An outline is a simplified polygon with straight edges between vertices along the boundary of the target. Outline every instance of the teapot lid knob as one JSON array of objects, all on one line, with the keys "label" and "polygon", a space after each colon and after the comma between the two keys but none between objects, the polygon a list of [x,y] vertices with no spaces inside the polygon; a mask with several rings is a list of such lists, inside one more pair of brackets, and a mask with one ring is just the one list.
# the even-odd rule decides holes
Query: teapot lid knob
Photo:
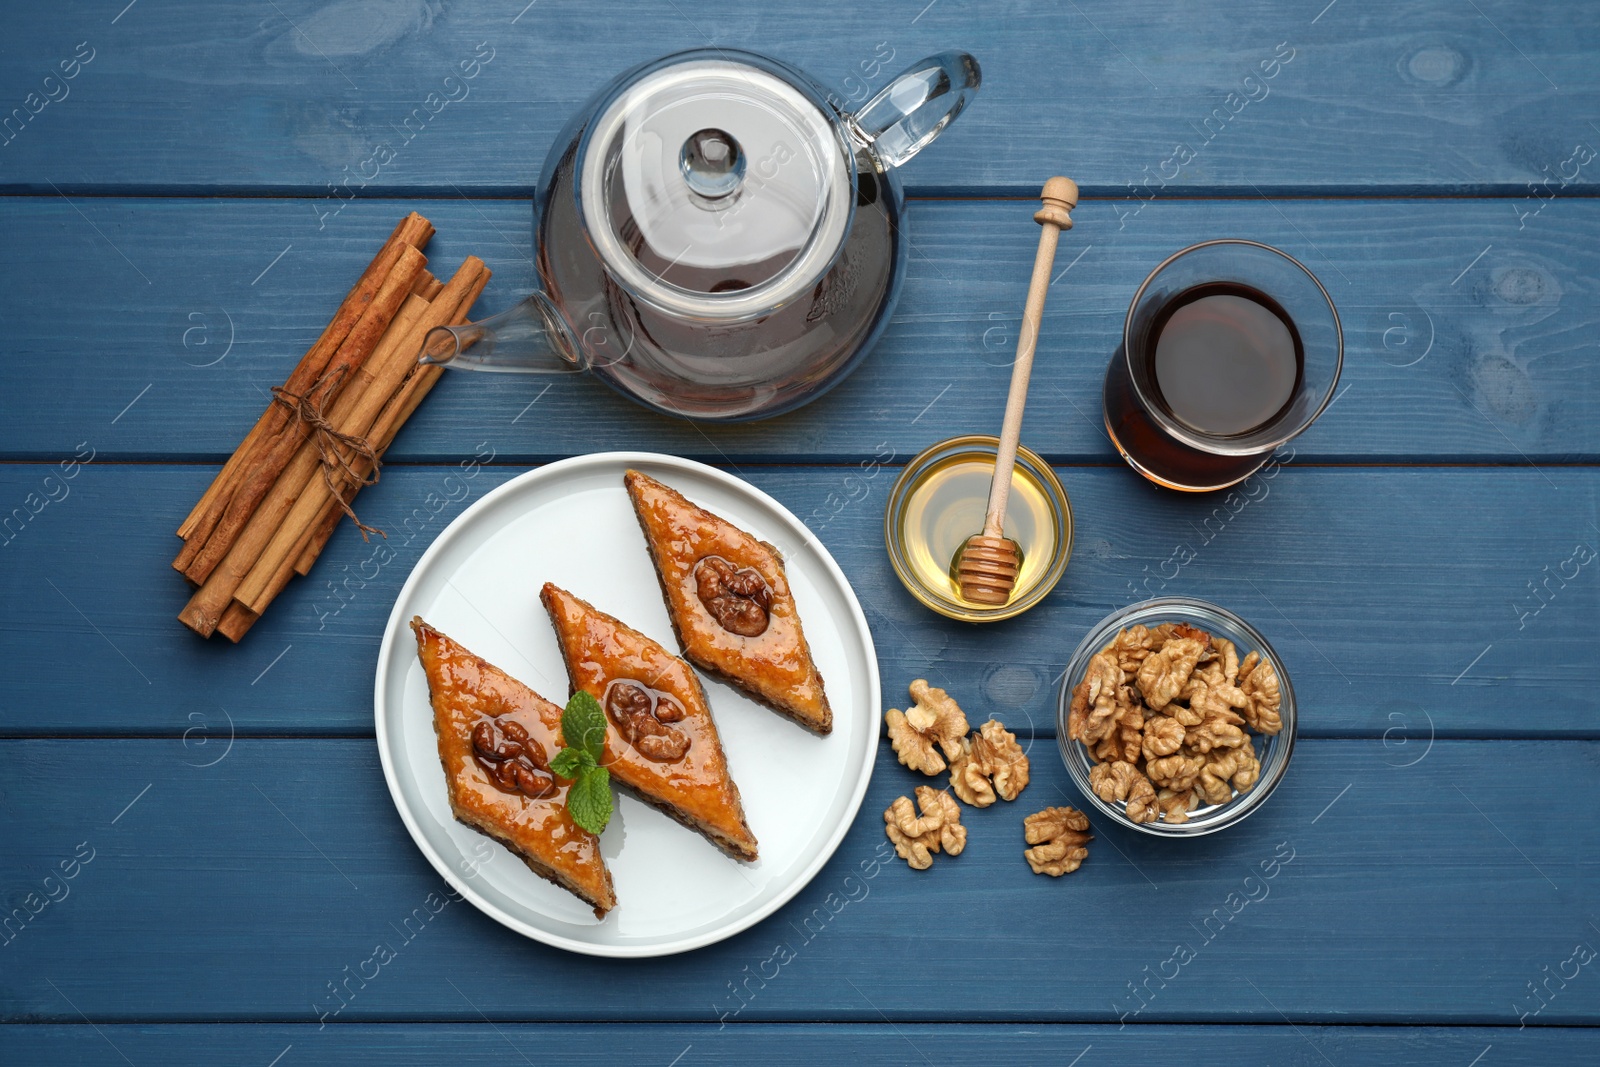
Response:
[{"label": "teapot lid knob", "polygon": [[743,180],[746,168],[745,156],[737,140],[730,134],[720,129],[707,127],[696,132],[686,139],[680,152],[680,165],[685,181],[694,192],[709,199],[720,199],[735,191]]}]

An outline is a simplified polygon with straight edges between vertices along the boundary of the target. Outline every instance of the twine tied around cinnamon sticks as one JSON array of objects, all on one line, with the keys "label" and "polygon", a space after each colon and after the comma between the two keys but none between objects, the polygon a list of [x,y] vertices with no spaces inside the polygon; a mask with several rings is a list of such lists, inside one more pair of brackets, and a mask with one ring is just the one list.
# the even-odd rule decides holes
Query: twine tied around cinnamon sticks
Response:
[{"label": "twine tied around cinnamon sticks", "polygon": [[470,255],[446,284],[429,273],[421,249],[435,232],[428,220],[413,212],[402,220],[345,299],[318,340],[305,355],[177,531],[185,542],[173,564],[197,588],[178,617],[205,637],[219,630],[237,642],[295,574],[307,574],[344,515],[350,515],[365,536],[379,531],[360,522],[350,502],[360,489],[377,481],[384,452],[444,369],[416,362],[428,330],[464,322],[491,274],[480,259]]},{"label": "twine tied around cinnamon sticks", "polygon": [[[310,427],[312,440],[316,442],[320,455],[322,473],[327,487],[345,514],[356,524],[365,542],[373,532],[387,539],[385,531],[362,522],[344,494],[348,491],[351,497],[362,488],[378,483],[381,473],[381,455],[366,437],[339,431],[325,416],[319,406],[310,397],[292,394],[283,386],[274,386],[271,390],[274,400],[288,407],[295,417]],[[345,455],[341,446],[370,464],[370,471],[362,475]],[[335,484],[336,476],[343,479],[343,485]]]}]

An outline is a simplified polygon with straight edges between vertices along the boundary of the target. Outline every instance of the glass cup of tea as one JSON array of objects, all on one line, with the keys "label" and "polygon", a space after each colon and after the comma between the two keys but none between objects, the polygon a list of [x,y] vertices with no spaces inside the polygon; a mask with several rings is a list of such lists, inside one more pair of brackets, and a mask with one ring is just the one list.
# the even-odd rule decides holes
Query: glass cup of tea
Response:
[{"label": "glass cup of tea", "polygon": [[1202,492],[1238,484],[1265,464],[1277,448],[1307,429],[1331,402],[1342,365],[1342,332],[1336,309],[1326,290],[1306,267],[1280,250],[1250,240],[1228,239],[1198,243],[1171,256],[1154,269],[1135,294],[1125,321],[1123,342],[1108,368],[1103,394],[1105,425],[1112,442],[1131,467],[1155,483],[1177,490]]}]

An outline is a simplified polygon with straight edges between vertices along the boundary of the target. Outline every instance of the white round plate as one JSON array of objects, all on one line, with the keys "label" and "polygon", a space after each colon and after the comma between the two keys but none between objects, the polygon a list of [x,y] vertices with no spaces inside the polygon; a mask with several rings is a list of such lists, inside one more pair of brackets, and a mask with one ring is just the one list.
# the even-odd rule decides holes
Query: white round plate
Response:
[{"label": "white round plate", "polygon": [[[876,752],[881,691],[873,642],[861,607],[840,568],[813,534],[780,503],[736,477],[693,461],[652,453],[603,453],[559,461],[535,469],[492,491],[457,517],[423,554],[398,596],[380,647],[375,688],[377,742],[386,780],[403,821],[423,853],[444,878],[479,909],[519,933],[560,948],[595,955],[637,958],[697,949],[744,930],[779,909],[815,876],[842,840],[866,791]],[[641,470],[780,549],[814,657],[824,678],[835,718],[832,734],[820,738],[722,684],[702,679],[761,857],[753,864],[733,860],[699,836],[629,796],[621,796],[601,843],[620,903],[601,921],[578,898],[539,878],[502,845],[454,820],[437,751],[431,706],[409,621],[415,614],[558,704],[565,701],[569,683],[551,626],[537,594],[544,581],[553,581],[674,650],[676,645],[656,576],[622,479],[629,467]]]}]

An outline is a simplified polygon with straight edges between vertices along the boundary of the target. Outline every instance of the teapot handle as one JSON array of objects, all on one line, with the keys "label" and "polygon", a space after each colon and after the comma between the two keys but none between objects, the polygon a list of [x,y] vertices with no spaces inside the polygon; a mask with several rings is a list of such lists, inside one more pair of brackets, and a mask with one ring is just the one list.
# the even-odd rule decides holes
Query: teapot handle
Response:
[{"label": "teapot handle", "polygon": [[974,56],[953,50],[925,58],[902,72],[857,112],[845,116],[846,125],[860,142],[870,147],[890,168],[904,164],[934,139],[963,111],[981,84],[981,71]]}]

